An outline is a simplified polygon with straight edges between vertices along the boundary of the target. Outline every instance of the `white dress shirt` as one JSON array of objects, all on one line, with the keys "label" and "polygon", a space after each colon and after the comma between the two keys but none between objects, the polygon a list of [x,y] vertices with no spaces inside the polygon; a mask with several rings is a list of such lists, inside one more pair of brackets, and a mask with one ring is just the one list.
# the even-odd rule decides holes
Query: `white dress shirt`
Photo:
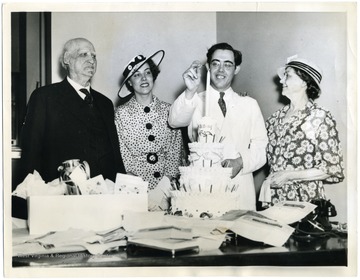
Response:
[{"label": "white dress shirt", "polygon": [[86,96],[83,92],[82,92],[79,90],[84,88],[87,89],[90,93],[90,85],[89,85],[85,87],[77,83],[67,76],[67,79],[71,86],[76,90],[80,97],[84,100]]}]

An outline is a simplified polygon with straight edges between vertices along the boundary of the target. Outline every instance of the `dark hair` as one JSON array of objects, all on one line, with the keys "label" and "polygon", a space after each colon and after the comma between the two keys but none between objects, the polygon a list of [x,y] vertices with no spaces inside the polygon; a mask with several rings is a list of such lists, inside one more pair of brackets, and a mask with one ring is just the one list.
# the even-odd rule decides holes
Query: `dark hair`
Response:
[{"label": "dark hair", "polygon": [[[154,83],[157,78],[160,71],[159,66],[154,63],[152,59],[149,59],[145,62],[148,63],[150,71],[151,71],[153,78]],[[134,89],[133,88],[130,84],[129,82],[130,80],[130,76],[129,78],[125,84],[128,90],[132,93],[134,93]]]},{"label": "dark hair", "polygon": [[313,78],[304,71],[299,69],[295,68],[292,67],[297,75],[304,81],[306,82],[307,86],[306,93],[309,99],[314,100],[320,96],[321,92],[321,90],[317,83],[313,80]]},{"label": "dark hair", "polygon": [[235,65],[238,66],[242,63],[242,54],[240,51],[233,49],[233,47],[227,43],[218,43],[209,48],[209,49],[207,53],[207,62],[209,65],[212,59],[212,56],[215,51],[220,49],[221,50],[228,50],[232,51],[234,55]]}]

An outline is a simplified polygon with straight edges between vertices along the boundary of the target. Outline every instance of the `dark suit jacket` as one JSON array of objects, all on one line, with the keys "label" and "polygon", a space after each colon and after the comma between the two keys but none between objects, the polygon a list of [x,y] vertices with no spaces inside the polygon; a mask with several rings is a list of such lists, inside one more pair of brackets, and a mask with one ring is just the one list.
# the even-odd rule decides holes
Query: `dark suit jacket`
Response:
[{"label": "dark suit jacket", "polygon": [[[91,135],[87,118],[83,113],[87,105],[80,97],[73,87],[72,87],[65,78],[62,82],[53,84],[36,89],[32,94],[30,98],[26,117],[22,132],[22,139],[21,143],[22,151],[22,175],[24,179],[27,174],[37,170],[45,181],[48,182],[59,177],[58,167],[64,161],[70,159],[75,159],[86,160],[93,157],[89,154],[95,150],[90,147],[92,134]],[[112,154],[100,159],[96,168],[101,170],[94,170],[89,161],[91,177],[101,174],[105,177],[115,181],[116,173],[125,173],[125,169],[121,158],[116,128],[114,122],[114,109],[111,100],[94,90],[90,89],[94,99],[94,103],[98,108],[109,137],[109,142],[111,146]]]}]

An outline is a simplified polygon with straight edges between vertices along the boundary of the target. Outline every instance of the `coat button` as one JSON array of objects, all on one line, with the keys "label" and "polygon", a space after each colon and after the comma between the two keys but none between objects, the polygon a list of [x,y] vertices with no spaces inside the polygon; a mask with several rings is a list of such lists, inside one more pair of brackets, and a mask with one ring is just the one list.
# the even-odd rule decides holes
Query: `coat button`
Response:
[{"label": "coat button", "polygon": [[159,178],[161,176],[160,172],[154,172],[154,176],[155,178]]},{"label": "coat button", "polygon": [[146,126],[147,129],[151,129],[152,128],[152,124],[151,123],[147,123]]},{"label": "coat button", "polygon": [[151,164],[154,164],[158,161],[158,157],[156,153],[148,153],[147,158],[147,162]]},{"label": "coat button", "polygon": [[148,138],[149,141],[154,141],[155,140],[155,136],[153,135],[149,135]]},{"label": "coat button", "polygon": [[144,112],[149,113],[150,111],[150,107],[147,106],[144,108]]}]

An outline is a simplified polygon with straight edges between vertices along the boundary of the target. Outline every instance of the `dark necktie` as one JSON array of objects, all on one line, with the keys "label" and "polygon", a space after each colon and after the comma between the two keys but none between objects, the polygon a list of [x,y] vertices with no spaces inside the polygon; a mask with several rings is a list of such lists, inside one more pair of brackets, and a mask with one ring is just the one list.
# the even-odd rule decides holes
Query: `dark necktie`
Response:
[{"label": "dark necktie", "polygon": [[89,91],[85,88],[83,88],[79,90],[86,95],[84,99],[84,100],[88,105],[92,106],[93,102],[93,98]]},{"label": "dark necktie", "polygon": [[220,92],[220,97],[218,101],[218,103],[221,109],[224,116],[225,118],[226,112],[226,104],[223,98],[225,93],[224,92]]}]

